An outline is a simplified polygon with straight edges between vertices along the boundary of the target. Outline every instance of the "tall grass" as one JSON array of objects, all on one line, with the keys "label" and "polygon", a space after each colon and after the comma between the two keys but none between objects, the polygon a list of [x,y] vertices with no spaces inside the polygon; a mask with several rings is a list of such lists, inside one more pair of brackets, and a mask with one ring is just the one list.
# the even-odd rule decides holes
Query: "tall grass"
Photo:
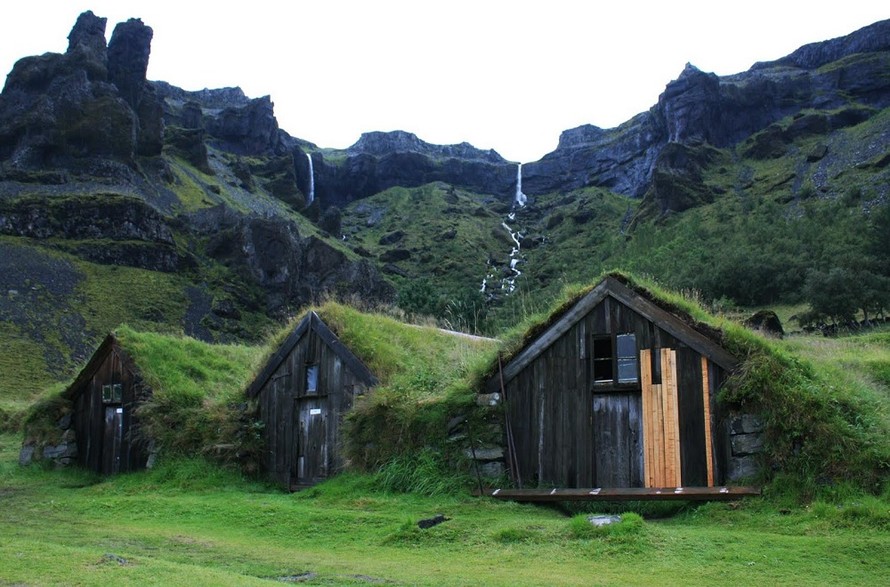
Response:
[{"label": "tall grass", "polygon": [[376,486],[385,491],[400,493],[414,493],[430,497],[460,494],[468,484],[467,477],[456,473],[443,458],[441,454],[430,448],[425,448],[418,451],[397,455],[381,466],[374,476]]}]

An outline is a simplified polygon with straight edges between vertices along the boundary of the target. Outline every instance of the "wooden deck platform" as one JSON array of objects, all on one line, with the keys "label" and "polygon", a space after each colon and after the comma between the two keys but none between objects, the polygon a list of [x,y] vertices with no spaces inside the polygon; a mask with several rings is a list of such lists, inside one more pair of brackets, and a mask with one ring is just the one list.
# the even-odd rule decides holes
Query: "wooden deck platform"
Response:
[{"label": "wooden deck platform", "polygon": [[526,502],[591,501],[643,501],[666,500],[712,501],[729,500],[761,495],[760,487],[742,486],[724,486],[722,487],[687,487],[665,488],[565,488],[543,489],[487,489],[477,494],[503,500]]}]

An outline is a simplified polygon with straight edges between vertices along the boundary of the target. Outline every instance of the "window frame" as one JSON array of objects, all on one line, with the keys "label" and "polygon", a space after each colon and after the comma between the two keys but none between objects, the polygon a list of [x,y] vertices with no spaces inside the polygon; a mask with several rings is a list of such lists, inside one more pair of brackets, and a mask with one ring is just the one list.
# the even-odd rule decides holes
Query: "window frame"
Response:
[{"label": "window frame", "polygon": [[[637,346],[637,333],[632,332],[595,333],[591,335],[590,368],[590,386],[595,392],[604,393],[609,393],[617,390],[624,391],[639,389],[640,381],[639,350]],[[628,354],[619,356],[619,340],[626,340],[632,341],[632,354]],[[621,377],[618,365],[633,365],[633,378]],[[602,369],[598,375],[597,363],[603,364],[608,362],[611,378],[596,378],[606,372]],[[609,356],[605,357],[602,352],[603,345],[607,340],[609,345]]]},{"label": "window frame", "polygon": [[113,383],[111,384],[102,384],[100,390],[100,395],[103,405],[111,405],[122,404],[123,387],[121,383]]},{"label": "window frame", "polygon": [[[317,396],[321,395],[319,391],[319,384],[320,366],[317,361],[307,361],[304,366],[303,383],[304,383],[303,394],[305,396]],[[314,373],[314,379],[310,379],[310,374]],[[310,380],[314,385],[310,388]]]}]

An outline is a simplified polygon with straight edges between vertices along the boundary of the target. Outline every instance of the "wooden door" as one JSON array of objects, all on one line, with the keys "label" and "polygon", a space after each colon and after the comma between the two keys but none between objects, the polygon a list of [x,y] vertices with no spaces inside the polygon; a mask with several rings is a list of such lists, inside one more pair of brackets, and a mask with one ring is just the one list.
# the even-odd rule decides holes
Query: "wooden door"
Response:
[{"label": "wooden door", "polygon": [[641,429],[641,395],[635,392],[594,394],[593,399],[593,427],[595,486],[612,488],[643,487],[643,447]]},{"label": "wooden door", "polygon": [[327,410],[324,397],[310,397],[298,399],[298,405],[295,411],[297,432],[295,436],[296,444],[296,470],[294,476],[297,484],[313,484],[328,477],[328,457],[329,449],[327,439]]},{"label": "wooden door", "polygon": [[121,449],[121,444],[123,432],[123,408],[119,406],[110,405],[112,406],[105,406],[104,421],[104,427],[102,449],[102,468],[101,472],[104,474],[115,474],[120,471]]}]

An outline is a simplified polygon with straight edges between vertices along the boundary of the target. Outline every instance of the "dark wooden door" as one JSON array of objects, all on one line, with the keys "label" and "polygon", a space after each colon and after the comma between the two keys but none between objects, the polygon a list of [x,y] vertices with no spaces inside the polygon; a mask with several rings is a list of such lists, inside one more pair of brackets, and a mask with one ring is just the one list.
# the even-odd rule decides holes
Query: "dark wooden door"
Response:
[{"label": "dark wooden door", "polygon": [[329,449],[327,441],[327,409],[325,405],[325,398],[314,398],[303,398],[299,400],[295,414],[297,420],[296,449],[296,471],[294,476],[297,484],[312,484],[328,477],[328,457]]},{"label": "dark wooden door", "polygon": [[593,398],[593,422],[595,486],[617,488],[643,486],[643,454],[641,410],[641,393],[621,393],[595,394]]},{"label": "dark wooden door", "polygon": [[110,405],[112,406],[105,406],[103,439],[102,448],[102,474],[115,474],[120,471],[121,451],[121,445],[123,429],[123,408],[119,406]]}]

